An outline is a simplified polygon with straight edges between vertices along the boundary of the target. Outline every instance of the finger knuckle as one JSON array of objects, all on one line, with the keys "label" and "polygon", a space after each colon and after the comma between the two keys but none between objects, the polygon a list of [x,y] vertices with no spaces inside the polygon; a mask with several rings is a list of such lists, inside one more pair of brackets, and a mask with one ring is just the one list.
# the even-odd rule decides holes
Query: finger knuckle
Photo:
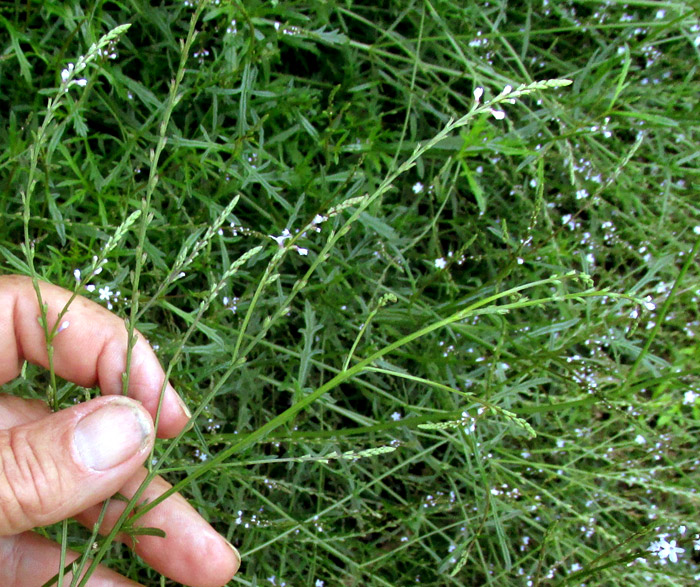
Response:
[{"label": "finger knuckle", "polygon": [[40,525],[58,507],[60,492],[60,476],[50,451],[38,452],[28,433],[20,427],[4,431],[4,437],[0,443],[0,528],[8,528],[18,532]]}]

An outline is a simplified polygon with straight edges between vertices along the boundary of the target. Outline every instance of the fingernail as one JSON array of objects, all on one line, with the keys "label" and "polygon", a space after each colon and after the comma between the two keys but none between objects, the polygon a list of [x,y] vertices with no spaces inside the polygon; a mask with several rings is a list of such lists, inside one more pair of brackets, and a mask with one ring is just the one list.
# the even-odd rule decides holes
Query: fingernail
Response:
[{"label": "fingernail", "polygon": [[239,568],[241,563],[241,559],[239,551],[228,541],[224,539],[225,543],[230,547],[234,554],[236,558],[237,562],[236,569],[238,569]]},{"label": "fingernail", "polygon": [[144,446],[153,429],[153,425],[142,411],[125,398],[118,398],[86,416],[78,423],[74,431],[74,443],[81,460],[86,467],[100,472],[119,465],[140,451]]},{"label": "fingernail", "polygon": [[190,411],[184,401],[172,386],[172,385],[168,383],[168,387],[170,392],[174,395],[178,402],[182,411],[189,420],[193,417]]}]

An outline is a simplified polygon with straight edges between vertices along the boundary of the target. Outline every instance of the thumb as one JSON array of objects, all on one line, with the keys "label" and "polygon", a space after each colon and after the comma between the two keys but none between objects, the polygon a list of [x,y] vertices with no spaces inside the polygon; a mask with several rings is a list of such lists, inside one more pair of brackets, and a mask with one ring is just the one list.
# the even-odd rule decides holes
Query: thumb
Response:
[{"label": "thumb", "polygon": [[33,422],[0,431],[0,536],[16,534],[32,528],[57,522],[80,512],[114,494],[139,468],[146,458],[152,446],[154,437],[153,423],[149,414],[137,401],[119,396],[110,396],[91,400]]}]

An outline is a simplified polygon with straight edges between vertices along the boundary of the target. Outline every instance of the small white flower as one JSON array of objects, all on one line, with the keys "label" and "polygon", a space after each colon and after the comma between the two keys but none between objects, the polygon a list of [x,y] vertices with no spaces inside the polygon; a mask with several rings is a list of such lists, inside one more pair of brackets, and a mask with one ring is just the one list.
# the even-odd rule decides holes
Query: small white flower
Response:
[{"label": "small white flower", "polygon": [[424,185],[420,182],[416,182],[412,187],[412,191],[416,194],[422,193],[424,189]]},{"label": "small white flower", "polygon": [[696,226],[693,229],[694,234],[699,235],[700,235],[700,225]]},{"label": "small white flower", "polygon": [[685,552],[685,549],[681,548],[676,545],[676,540],[672,540],[669,542],[666,538],[667,534],[663,534],[657,537],[659,538],[649,546],[647,550],[655,554],[663,561],[666,559],[675,564],[678,560],[678,554]]},{"label": "small white flower", "polygon": [[63,321],[57,330],[57,333],[59,333],[68,328],[70,324],[68,320],[64,320],[66,321]]},{"label": "small white flower", "polygon": [[297,247],[296,249],[299,254],[303,256],[307,256],[309,251],[308,250],[307,248]]},{"label": "small white flower", "polygon": [[676,540],[672,540],[669,542],[664,539],[660,539],[658,542],[659,547],[660,547],[656,553],[658,557],[662,560],[666,558],[673,563],[676,563],[678,560],[678,554],[682,554],[686,550],[677,546],[676,545]]},{"label": "small white flower", "polygon": [[87,285],[86,286],[86,290],[91,293],[95,291],[96,287],[94,284],[89,284]]},{"label": "small white flower", "polygon": [[75,269],[73,273],[73,275],[76,281],[79,282],[80,282],[81,278],[81,273],[80,269]]},{"label": "small white flower", "polygon": [[498,120],[504,120],[506,116],[505,112],[500,110],[490,109],[490,114],[491,112],[492,116]]},{"label": "small white flower", "polygon": [[75,84],[76,84],[81,87],[85,87],[87,84],[87,80],[84,78],[80,78],[82,79],[78,79],[74,80]]},{"label": "small white flower", "polygon": [[481,87],[477,87],[474,91],[473,93],[474,99],[477,103],[479,103],[483,95],[484,91],[485,90]]},{"label": "small white flower", "polygon": [[435,268],[441,269],[445,268],[447,264],[446,260],[442,257],[435,259],[434,264]]},{"label": "small white flower", "polygon": [[63,82],[66,82],[70,76],[74,69],[74,65],[73,63],[69,63],[67,67],[61,71],[61,78]]},{"label": "small white flower", "polygon": [[109,300],[109,298],[113,295],[111,290],[109,286],[105,286],[105,287],[99,289],[99,296],[100,300]]},{"label": "small white flower", "polygon": [[315,582],[314,587],[324,587],[325,584],[323,580],[317,579]]},{"label": "small white flower", "polygon": [[638,434],[635,439],[635,443],[642,445],[647,443],[645,437],[640,434]]},{"label": "small white flower", "polygon": [[504,95],[505,95],[509,94],[512,90],[512,86],[509,84],[507,85],[506,85],[501,93]]},{"label": "small white flower", "polygon": [[271,238],[276,241],[279,246],[283,246],[284,245],[284,241],[291,237],[291,234],[289,230],[285,228],[280,236],[274,236],[270,235],[270,239]]},{"label": "small white flower", "polygon": [[700,397],[696,392],[692,390],[687,390],[684,395],[683,404],[688,405],[694,405],[695,402],[698,397]]},{"label": "small white flower", "polygon": [[399,421],[401,419],[401,415],[399,412],[395,412],[391,414],[391,419],[395,421]]}]

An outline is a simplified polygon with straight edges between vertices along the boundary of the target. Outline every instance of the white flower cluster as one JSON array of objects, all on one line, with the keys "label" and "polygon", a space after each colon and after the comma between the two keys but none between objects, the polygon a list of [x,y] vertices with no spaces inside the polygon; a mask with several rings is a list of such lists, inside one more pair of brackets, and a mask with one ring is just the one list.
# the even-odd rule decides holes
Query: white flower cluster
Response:
[{"label": "white flower cluster", "polygon": [[[107,307],[110,311],[114,308],[114,304],[122,301],[121,295],[121,291],[113,291],[109,285],[98,288],[94,283],[87,283],[84,288],[89,292],[94,293],[97,289],[100,300],[106,302]],[[72,272],[76,282],[80,283],[82,279],[82,273],[80,269],[76,269]],[[102,263],[91,272],[90,277],[98,275],[104,270],[101,264],[106,261],[102,259]],[[67,322],[62,324],[59,332],[69,326]],[[93,257],[93,263],[97,261],[97,257]]]},{"label": "white flower cluster", "polygon": [[466,410],[462,412],[461,424],[464,428],[464,432],[467,434],[471,434],[475,431],[476,419],[471,416]]},{"label": "white flower cluster", "polygon": [[237,311],[237,306],[239,302],[239,298],[237,297],[230,298],[226,296],[224,296],[222,301],[225,308],[229,310],[235,315]]},{"label": "white flower cluster", "polygon": [[61,79],[65,87],[64,91],[74,85],[85,87],[87,84],[87,79],[83,78],[74,79],[75,75],[85,69],[85,64],[81,57],[78,61],[77,66],[70,62],[67,67],[61,71]]}]

